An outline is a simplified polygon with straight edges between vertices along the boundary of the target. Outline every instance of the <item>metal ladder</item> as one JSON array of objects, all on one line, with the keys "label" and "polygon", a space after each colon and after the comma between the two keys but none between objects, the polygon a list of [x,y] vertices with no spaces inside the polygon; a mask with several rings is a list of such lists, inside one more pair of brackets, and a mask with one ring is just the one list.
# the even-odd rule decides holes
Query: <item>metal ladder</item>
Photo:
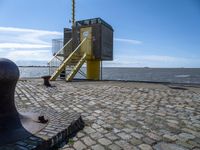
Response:
[{"label": "metal ladder", "polygon": [[80,69],[85,62],[86,60],[86,53],[80,52],[80,48],[82,44],[86,41],[86,37],[77,47],[75,50],[70,53],[68,57],[64,60],[63,60],[58,57],[63,50],[67,48],[68,45],[70,45],[72,40],[71,40],[66,44],[65,44],[63,48],[57,52],[53,58],[49,61],[49,65],[50,67],[50,63],[54,60],[52,59],[57,59],[61,60],[61,62],[55,70],[51,76],[50,80],[52,81],[56,80],[57,76],[58,77],[64,70],[66,74],[66,81],[72,81],[75,75],[76,75],[78,71],[80,74],[85,76],[84,71],[83,73]]}]

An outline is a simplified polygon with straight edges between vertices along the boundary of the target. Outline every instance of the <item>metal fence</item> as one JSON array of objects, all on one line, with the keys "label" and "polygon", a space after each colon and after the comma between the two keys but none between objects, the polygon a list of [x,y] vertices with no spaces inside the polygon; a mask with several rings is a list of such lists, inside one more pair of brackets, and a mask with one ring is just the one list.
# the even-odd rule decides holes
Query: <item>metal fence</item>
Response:
[{"label": "metal fence", "polygon": [[63,39],[53,39],[52,42],[52,54],[55,55],[63,46]]}]

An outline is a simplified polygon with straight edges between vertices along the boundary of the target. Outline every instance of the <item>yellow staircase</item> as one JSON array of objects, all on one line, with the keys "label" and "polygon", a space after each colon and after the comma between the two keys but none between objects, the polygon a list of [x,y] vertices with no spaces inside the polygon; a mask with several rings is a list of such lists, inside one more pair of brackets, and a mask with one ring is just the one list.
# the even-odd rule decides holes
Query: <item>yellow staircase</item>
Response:
[{"label": "yellow staircase", "polygon": [[85,62],[86,60],[87,54],[80,51],[80,48],[82,44],[86,41],[86,37],[77,47],[73,52],[71,52],[67,58],[63,61],[62,62],[59,66],[51,76],[50,80],[52,81],[56,80],[56,79],[61,73],[61,72],[65,70],[66,74],[66,81],[72,81],[72,80],[76,74],[80,69]]},{"label": "yellow staircase", "polygon": [[73,68],[70,72],[70,74],[68,74],[67,78],[66,76],[66,81],[72,81],[72,80],[76,74],[82,66],[86,60],[86,55],[87,57],[86,53],[85,53]]}]

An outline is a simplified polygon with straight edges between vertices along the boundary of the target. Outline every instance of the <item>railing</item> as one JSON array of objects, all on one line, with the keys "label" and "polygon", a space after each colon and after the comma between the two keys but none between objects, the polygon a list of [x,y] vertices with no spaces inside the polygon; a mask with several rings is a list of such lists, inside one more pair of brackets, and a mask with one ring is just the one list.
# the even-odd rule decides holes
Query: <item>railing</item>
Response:
[{"label": "railing", "polygon": [[68,53],[71,53],[72,45],[72,39],[70,39],[60,50],[55,53],[53,57],[52,57],[48,63],[49,69],[49,75],[52,75],[56,70],[62,63],[63,62],[65,57],[66,57]]},{"label": "railing", "polygon": [[[76,49],[72,51],[66,59],[61,62],[60,62],[59,66],[55,67],[54,69],[54,73],[52,75],[51,80],[55,80],[58,76],[66,67],[66,65],[70,65],[73,58],[77,56],[78,55],[80,56],[81,55],[80,48],[82,44],[86,41],[86,37],[84,40],[83,38],[83,41],[78,45]],[[77,62],[82,58],[80,57],[78,61]],[[56,57],[54,56],[54,58],[58,58]]]}]

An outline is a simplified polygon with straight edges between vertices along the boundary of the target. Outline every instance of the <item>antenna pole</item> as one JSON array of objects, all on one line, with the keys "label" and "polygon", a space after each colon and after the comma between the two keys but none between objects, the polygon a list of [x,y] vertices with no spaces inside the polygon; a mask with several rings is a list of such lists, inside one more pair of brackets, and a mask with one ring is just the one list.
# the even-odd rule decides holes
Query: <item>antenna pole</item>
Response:
[{"label": "antenna pole", "polygon": [[72,0],[72,27],[75,23],[75,0]]}]

